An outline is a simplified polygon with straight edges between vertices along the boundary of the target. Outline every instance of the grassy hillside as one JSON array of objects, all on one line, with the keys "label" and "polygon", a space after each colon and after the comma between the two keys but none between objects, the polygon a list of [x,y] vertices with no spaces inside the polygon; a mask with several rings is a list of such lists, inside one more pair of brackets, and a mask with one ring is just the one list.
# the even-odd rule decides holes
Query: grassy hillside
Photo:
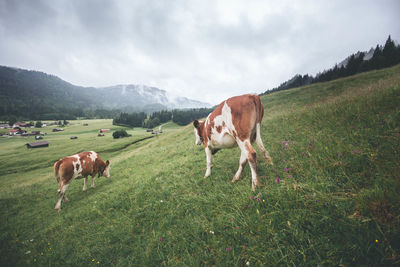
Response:
[{"label": "grassy hillside", "polygon": [[[81,126],[70,127],[70,132],[51,134],[53,145],[46,149],[27,151],[18,139],[1,139],[0,209],[3,215],[0,227],[0,265],[101,265],[136,266],[263,265],[395,265],[400,263],[400,170],[400,65],[389,69],[365,73],[344,79],[280,92],[262,97],[265,113],[262,128],[262,138],[275,163],[273,167],[267,166],[259,155],[258,172],[265,186],[252,193],[249,167],[245,168],[241,181],[231,185],[231,180],[238,167],[240,153],[238,149],[222,150],[215,155],[212,176],[204,180],[205,154],[202,148],[194,145],[194,136],[191,124],[183,128],[163,127],[164,134],[126,147],[144,132],[125,140],[96,139]],[[57,185],[51,169],[52,162],[74,150],[97,150],[101,157],[111,161],[111,179],[99,178],[95,189],[82,192],[83,180],[75,180],[66,192],[71,202],[62,204],[62,210],[58,214],[53,210],[56,200]],[[68,134],[88,134],[87,139],[79,138],[79,146],[73,148]]]}]

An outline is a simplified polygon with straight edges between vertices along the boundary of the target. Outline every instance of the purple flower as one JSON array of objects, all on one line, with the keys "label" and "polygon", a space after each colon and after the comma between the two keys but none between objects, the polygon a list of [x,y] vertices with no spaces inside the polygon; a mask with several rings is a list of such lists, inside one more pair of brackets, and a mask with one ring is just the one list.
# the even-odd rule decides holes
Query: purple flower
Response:
[{"label": "purple flower", "polygon": [[284,170],[286,173],[289,169],[285,167]]},{"label": "purple flower", "polygon": [[354,149],[353,152],[355,155],[357,152],[357,150]]},{"label": "purple flower", "polygon": [[249,203],[248,208],[250,208],[251,207]]},{"label": "purple flower", "polygon": [[251,194],[250,199],[253,200],[254,198],[253,194],[252,196]]},{"label": "purple flower", "polygon": [[237,229],[240,230],[241,229],[240,226],[237,226]]},{"label": "purple flower", "polygon": [[282,162],[285,162],[285,159],[282,159]]},{"label": "purple flower", "polygon": [[293,176],[292,175],[288,175],[288,178],[292,178]]},{"label": "purple flower", "polygon": [[159,239],[160,243],[162,241],[162,237],[160,237]]},{"label": "purple flower", "polygon": [[342,153],[340,153],[339,152],[338,157],[342,157]]},{"label": "purple flower", "polygon": [[276,179],[276,183],[279,184],[280,182],[280,178],[278,176]]},{"label": "purple flower", "polygon": [[231,250],[230,249],[228,246],[226,249],[227,252]]},{"label": "purple flower", "polygon": [[260,198],[257,198],[257,202],[260,202]]}]

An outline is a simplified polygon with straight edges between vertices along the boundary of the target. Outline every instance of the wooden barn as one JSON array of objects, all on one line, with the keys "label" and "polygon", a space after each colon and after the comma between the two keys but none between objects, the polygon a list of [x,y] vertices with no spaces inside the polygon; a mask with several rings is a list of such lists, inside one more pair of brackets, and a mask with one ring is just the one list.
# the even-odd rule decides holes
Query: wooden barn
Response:
[{"label": "wooden barn", "polygon": [[28,143],[26,144],[27,148],[32,148],[47,147],[49,146],[49,142],[47,141],[42,141],[40,142]]}]

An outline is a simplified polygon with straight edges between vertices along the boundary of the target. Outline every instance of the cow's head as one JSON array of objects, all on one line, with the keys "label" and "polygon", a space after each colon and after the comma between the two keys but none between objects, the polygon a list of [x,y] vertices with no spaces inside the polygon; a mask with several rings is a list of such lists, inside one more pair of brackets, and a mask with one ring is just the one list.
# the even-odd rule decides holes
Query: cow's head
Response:
[{"label": "cow's head", "polygon": [[110,176],[110,163],[108,159],[105,163],[105,167],[101,175],[102,176],[106,177],[107,178],[111,177]]},{"label": "cow's head", "polygon": [[203,122],[196,120],[193,122],[194,128],[195,126],[194,131],[196,139],[195,142],[196,145],[200,145],[204,143],[204,140],[202,136],[202,129],[204,126],[204,122]]}]

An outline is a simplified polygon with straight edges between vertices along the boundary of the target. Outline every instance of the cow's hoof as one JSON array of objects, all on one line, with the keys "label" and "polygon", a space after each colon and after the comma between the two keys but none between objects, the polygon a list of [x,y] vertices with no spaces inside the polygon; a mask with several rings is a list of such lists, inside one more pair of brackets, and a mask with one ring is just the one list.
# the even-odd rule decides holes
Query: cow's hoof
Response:
[{"label": "cow's hoof", "polygon": [[64,199],[64,203],[68,202],[70,200],[68,199]]},{"label": "cow's hoof", "polygon": [[274,165],[274,164],[271,158],[268,158],[266,159],[267,163],[268,164],[272,166]]},{"label": "cow's hoof", "polygon": [[55,208],[54,207],[55,211],[59,212],[60,210],[60,208]]},{"label": "cow's hoof", "polygon": [[232,184],[233,183],[239,180],[240,178],[241,177],[234,176],[232,180]]}]

